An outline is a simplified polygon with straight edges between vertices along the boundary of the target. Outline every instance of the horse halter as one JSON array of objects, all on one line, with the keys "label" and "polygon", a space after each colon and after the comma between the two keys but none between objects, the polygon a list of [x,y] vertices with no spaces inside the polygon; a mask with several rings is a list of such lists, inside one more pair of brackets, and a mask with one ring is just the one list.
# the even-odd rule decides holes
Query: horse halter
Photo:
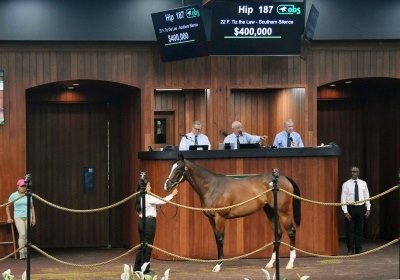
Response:
[{"label": "horse halter", "polygon": [[[177,176],[175,176],[179,178],[175,183],[174,181],[170,187],[171,188],[172,188],[177,185],[183,182],[186,174],[186,167],[184,164],[183,169],[182,171],[179,167],[180,167],[179,165],[174,169],[178,169],[175,171]],[[171,179],[169,178],[168,179],[171,183]]]}]

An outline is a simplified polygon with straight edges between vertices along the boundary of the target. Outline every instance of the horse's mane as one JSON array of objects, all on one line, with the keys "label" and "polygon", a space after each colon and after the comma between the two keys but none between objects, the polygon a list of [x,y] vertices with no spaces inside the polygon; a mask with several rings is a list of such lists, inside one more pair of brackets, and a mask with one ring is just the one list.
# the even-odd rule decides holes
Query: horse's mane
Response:
[{"label": "horse's mane", "polygon": [[204,167],[186,159],[184,159],[187,165],[188,162],[189,164],[190,165],[195,166],[199,171],[200,172],[202,173],[211,175],[216,177],[219,176],[224,176],[226,175],[218,174],[213,172],[208,169],[204,168]]}]

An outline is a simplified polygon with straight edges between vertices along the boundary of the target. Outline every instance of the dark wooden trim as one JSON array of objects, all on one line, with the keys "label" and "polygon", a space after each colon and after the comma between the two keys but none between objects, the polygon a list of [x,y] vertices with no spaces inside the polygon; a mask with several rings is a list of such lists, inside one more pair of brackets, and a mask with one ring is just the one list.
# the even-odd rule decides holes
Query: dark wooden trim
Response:
[{"label": "dark wooden trim", "polygon": [[313,147],[296,148],[268,149],[259,149],[225,150],[214,150],[192,151],[180,151],[176,150],[168,151],[155,151],[139,152],[137,157],[141,160],[172,160],[177,159],[178,155],[181,154],[186,158],[191,159],[205,159],[210,158],[214,159],[227,158],[249,158],[294,157],[307,157],[336,156],[340,155],[340,148],[335,145],[325,145],[327,146],[313,148]]}]

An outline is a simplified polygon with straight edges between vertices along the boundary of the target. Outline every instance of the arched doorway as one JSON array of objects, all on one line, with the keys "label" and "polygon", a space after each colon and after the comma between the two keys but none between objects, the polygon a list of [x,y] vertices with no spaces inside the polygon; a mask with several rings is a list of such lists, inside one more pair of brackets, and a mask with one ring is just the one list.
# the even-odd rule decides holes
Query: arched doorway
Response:
[{"label": "arched doorway", "polygon": [[[358,78],[332,82],[318,88],[318,111],[317,115],[318,131],[318,143],[336,142],[340,147],[342,152],[339,161],[339,179],[340,185],[351,176],[349,171],[352,165],[359,165],[361,172],[360,177],[367,181],[371,197],[381,193],[394,186],[398,183],[398,171],[400,164],[400,79],[388,78]],[[398,237],[399,233],[399,220],[391,218],[393,213],[398,213],[400,209],[399,197],[395,192],[372,201],[371,215],[366,224],[365,231],[366,238],[374,239],[378,238],[391,239]],[[344,223],[342,211],[338,208],[338,215],[340,223],[340,235],[344,236]],[[340,199],[340,192],[337,198]]]},{"label": "arched doorway", "polygon": [[[90,209],[103,207],[120,200],[131,193],[132,177],[135,167],[134,159],[140,147],[140,136],[133,133],[140,125],[140,89],[130,86],[111,82],[92,80],[75,80],[50,83],[31,88],[26,91],[27,121],[27,167],[33,178],[33,192],[47,200],[63,207],[75,209]],[[44,248],[81,247],[124,246],[129,244],[129,232],[123,225],[129,217],[132,209],[130,204],[125,204],[111,210],[82,214],[59,210],[34,200],[37,216],[37,225],[33,233],[33,243]]]}]

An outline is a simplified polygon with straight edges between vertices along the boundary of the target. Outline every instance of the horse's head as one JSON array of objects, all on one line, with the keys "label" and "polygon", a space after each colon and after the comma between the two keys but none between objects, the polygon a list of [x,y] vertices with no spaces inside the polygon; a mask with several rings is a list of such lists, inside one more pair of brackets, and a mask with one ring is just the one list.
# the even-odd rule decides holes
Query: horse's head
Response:
[{"label": "horse's head", "polygon": [[171,189],[185,180],[185,175],[187,168],[185,165],[184,157],[181,154],[178,159],[173,164],[169,175],[164,184],[164,190],[168,192],[172,190]]}]

